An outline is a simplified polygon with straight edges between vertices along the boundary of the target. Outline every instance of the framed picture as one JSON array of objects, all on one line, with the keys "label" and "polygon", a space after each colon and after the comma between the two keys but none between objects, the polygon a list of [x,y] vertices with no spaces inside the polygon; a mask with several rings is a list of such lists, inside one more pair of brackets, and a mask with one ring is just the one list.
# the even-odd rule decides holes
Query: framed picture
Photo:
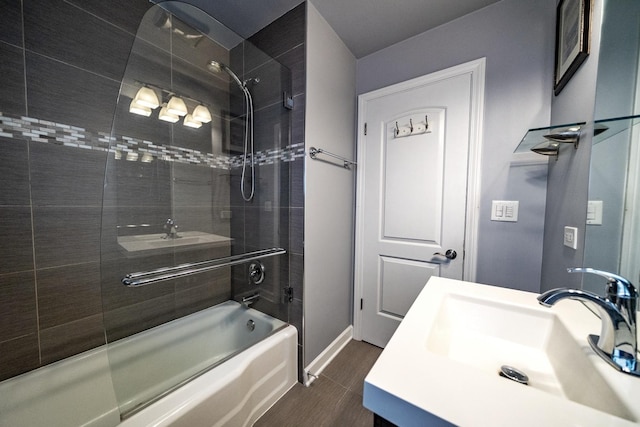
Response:
[{"label": "framed picture", "polygon": [[591,0],[561,0],[557,7],[556,41],[555,52],[555,75],[554,94],[558,95],[589,54],[590,36],[590,22]]}]

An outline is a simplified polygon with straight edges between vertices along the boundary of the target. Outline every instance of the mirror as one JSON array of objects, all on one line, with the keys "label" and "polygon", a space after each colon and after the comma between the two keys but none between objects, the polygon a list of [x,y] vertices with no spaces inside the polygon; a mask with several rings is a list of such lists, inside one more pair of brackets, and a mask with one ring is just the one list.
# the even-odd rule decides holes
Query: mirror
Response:
[{"label": "mirror", "polygon": [[[638,284],[640,269],[640,160],[640,119],[633,116],[640,114],[640,82],[638,72],[640,44],[640,3],[632,0],[605,0],[604,5],[596,90],[595,123],[610,128],[593,139],[590,170],[589,201],[585,239],[584,266],[615,272]],[[601,294],[603,289],[601,280],[585,275],[582,288]]]}]

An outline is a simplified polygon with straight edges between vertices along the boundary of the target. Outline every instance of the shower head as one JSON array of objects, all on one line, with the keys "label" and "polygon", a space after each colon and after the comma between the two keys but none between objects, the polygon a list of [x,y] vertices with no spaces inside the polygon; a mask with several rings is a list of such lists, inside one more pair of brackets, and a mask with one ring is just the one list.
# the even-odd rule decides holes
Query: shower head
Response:
[{"label": "shower head", "polygon": [[238,77],[229,67],[224,64],[214,60],[210,60],[207,64],[207,69],[212,72],[216,74],[222,72],[220,71],[225,71],[238,85],[244,91],[246,90],[245,86]]}]

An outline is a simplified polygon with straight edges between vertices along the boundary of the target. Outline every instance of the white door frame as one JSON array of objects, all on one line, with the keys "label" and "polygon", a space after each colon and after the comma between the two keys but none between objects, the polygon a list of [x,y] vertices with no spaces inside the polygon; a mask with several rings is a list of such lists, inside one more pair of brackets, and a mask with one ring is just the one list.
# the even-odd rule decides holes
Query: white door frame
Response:
[{"label": "white door frame", "polygon": [[[435,83],[439,81],[467,74],[471,75],[471,103],[467,181],[467,192],[464,261],[463,268],[463,279],[469,281],[475,281],[476,274],[477,236],[479,221],[482,145],[483,141],[484,96],[485,78],[485,57],[380,89],[378,89],[358,96],[358,116],[357,161],[359,166],[364,164],[366,147],[364,143],[364,125],[366,117],[366,106],[369,101],[395,93],[409,90]],[[358,245],[358,241],[363,238],[365,215],[359,208],[364,202],[365,187],[364,168],[361,166],[357,168],[356,208],[356,223],[355,232],[356,244],[354,274],[354,323],[353,338],[361,341],[362,315],[360,304],[363,293],[363,260],[362,245]]]}]

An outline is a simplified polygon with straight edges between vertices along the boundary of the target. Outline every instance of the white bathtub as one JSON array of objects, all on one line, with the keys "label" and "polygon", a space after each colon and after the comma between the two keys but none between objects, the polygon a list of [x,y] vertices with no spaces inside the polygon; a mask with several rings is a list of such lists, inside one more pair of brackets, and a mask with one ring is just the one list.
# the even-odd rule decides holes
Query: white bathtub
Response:
[{"label": "white bathtub", "polygon": [[[230,301],[110,344],[108,352],[106,346],[78,355],[0,383],[0,426],[89,426],[93,427],[174,426],[249,426],[295,384],[297,376],[297,332],[295,328],[252,309],[245,309],[235,302]],[[202,373],[148,405],[138,406],[165,387],[182,382],[183,377],[177,376],[186,366],[192,370],[185,376]],[[136,412],[121,422],[118,401],[124,412],[137,407]],[[229,358],[235,347],[252,346]],[[219,365],[203,373],[206,364],[221,361]],[[256,323],[253,332],[246,327],[249,319]],[[179,356],[169,349],[180,349]]]}]

